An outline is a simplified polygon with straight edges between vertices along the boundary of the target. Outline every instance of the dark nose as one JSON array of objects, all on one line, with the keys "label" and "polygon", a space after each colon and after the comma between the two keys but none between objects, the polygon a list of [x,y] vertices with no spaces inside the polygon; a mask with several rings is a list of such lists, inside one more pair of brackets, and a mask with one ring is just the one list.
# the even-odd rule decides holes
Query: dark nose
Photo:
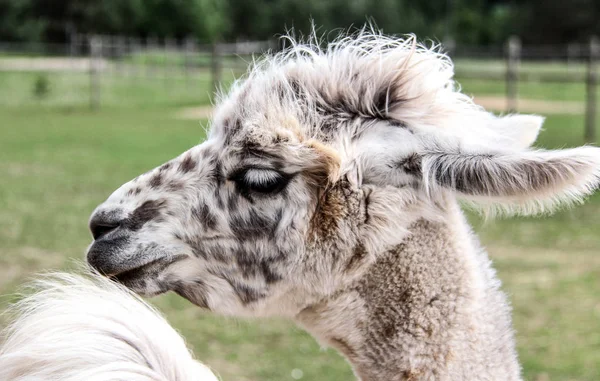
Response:
[{"label": "dark nose", "polygon": [[105,215],[98,215],[93,217],[90,221],[89,226],[91,233],[95,241],[99,239],[120,227],[121,225],[120,220],[112,219]]}]

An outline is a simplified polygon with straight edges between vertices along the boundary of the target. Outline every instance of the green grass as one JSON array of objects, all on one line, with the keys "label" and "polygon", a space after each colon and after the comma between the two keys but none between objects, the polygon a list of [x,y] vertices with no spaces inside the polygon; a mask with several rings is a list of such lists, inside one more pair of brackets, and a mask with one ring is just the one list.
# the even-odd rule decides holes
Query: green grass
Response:
[{"label": "green grass", "polygon": [[[91,239],[86,223],[91,211],[122,183],[162,163],[201,141],[204,133],[200,122],[174,119],[178,106],[206,103],[208,79],[189,92],[177,84],[144,79],[110,83],[112,95],[103,102],[106,107],[97,112],[88,111],[84,87],[77,96],[61,100],[77,81],[70,77],[61,82],[56,76],[49,100],[32,101],[33,75],[0,73],[0,209],[0,294],[11,294],[24,281],[39,271],[70,267],[73,259],[81,260]],[[562,211],[551,217],[498,220],[485,223],[473,215],[471,220],[489,251],[512,302],[520,356],[527,380],[569,380],[590,381],[600,379],[600,219],[600,195],[596,195],[585,205]],[[292,369],[301,369],[305,380],[351,380],[353,376],[347,363],[332,350],[322,350],[312,338],[289,322],[275,319],[254,321],[227,319],[207,314],[174,295],[165,295],[154,300],[187,339],[199,358],[215,369],[226,380],[292,380]],[[582,143],[583,117],[555,115],[548,118],[538,144],[546,148],[576,146]],[[495,88],[472,82],[464,88],[477,94],[495,94]],[[527,90],[538,97],[563,95],[534,87]],[[6,296],[0,299],[0,311],[13,297]],[[583,95],[574,93],[569,96],[576,100]]]},{"label": "green grass", "polygon": [[[518,97],[521,99],[530,99],[554,101],[561,101],[584,102],[586,98],[585,87],[585,83],[558,83],[536,82],[531,81],[527,82],[520,82],[518,86]],[[461,85],[462,91],[470,95],[483,95],[506,96],[506,86],[504,81],[496,80],[464,78],[457,77],[457,82]]]},{"label": "green grass", "polygon": [[[207,71],[199,71],[189,77],[181,76],[173,78],[164,78],[155,74],[150,77],[141,72],[135,77],[112,75],[101,76],[99,86],[100,106],[105,107],[120,108],[143,107],[161,107],[208,104],[210,99],[211,76]],[[90,103],[90,78],[88,73],[74,73],[52,72],[41,73],[29,72],[0,72],[0,104],[9,107],[18,107],[26,105],[46,108],[53,107],[79,109],[89,107]],[[34,93],[35,80],[40,76],[44,76],[48,79],[49,89],[47,96],[40,98],[36,97]],[[230,72],[224,72],[225,85],[231,83],[233,76]]]},{"label": "green grass", "polygon": [[[162,77],[160,72],[148,73],[139,70],[135,76],[124,76],[108,73],[100,77],[100,102],[102,106],[115,107],[147,107],[209,104],[210,95],[211,77],[208,70],[200,70],[187,77],[181,74],[173,78]],[[14,106],[33,105],[45,107],[63,107],[76,108],[87,107],[90,103],[90,78],[88,73],[39,72],[0,72],[0,104],[4,106]],[[559,84],[551,83],[530,82],[519,84],[519,97],[526,99],[541,99],[559,101],[574,101],[583,102],[585,98],[585,85],[578,83]],[[484,95],[505,96],[505,82],[496,80],[470,79],[458,77],[457,80],[466,94],[473,95]],[[49,91],[45,98],[37,98],[34,93],[35,80],[42,75],[48,79]],[[234,72],[225,68],[223,75],[225,86],[229,85],[234,77],[242,75],[241,71]]]},{"label": "green grass", "polygon": [[[163,52],[150,53],[131,55],[124,61],[125,65],[120,66],[115,62],[109,62],[109,70],[100,74],[100,102],[102,106],[115,107],[154,107],[209,104],[210,99],[210,88],[212,80],[208,66],[208,56],[197,56],[193,64],[198,68],[186,75],[182,68],[186,57],[176,54],[165,56]],[[51,107],[76,108],[87,107],[90,103],[90,77],[88,73],[80,72],[10,72],[0,71],[0,104],[6,106],[34,105],[40,107]],[[458,73],[457,80],[465,93],[472,95],[505,96],[505,81],[491,78],[484,79],[474,79],[459,75],[470,71],[500,73],[504,70],[502,61],[470,60],[459,60],[456,64]],[[520,99],[584,102],[586,98],[585,83],[549,83],[532,80],[520,82],[518,88]],[[526,63],[522,65],[525,72],[555,73],[575,72],[580,73],[586,70],[584,65],[574,64],[571,68],[559,63]],[[245,70],[239,65],[244,60],[249,61],[248,57],[229,57],[223,62],[222,79],[226,87],[232,82],[233,78],[241,76]],[[46,97],[39,98],[34,95],[35,81],[41,76],[48,77],[49,91]],[[180,67],[173,71],[172,67]]]}]

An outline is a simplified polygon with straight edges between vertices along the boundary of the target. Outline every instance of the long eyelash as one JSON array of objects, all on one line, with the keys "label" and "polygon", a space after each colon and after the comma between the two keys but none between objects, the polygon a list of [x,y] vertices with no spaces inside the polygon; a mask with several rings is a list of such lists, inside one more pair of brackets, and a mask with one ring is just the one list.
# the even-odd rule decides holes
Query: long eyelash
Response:
[{"label": "long eyelash", "polygon": [[[252,202],[254,201],[253,196],[258,195],[276,194],[283,190],[293,176],[294,175],[283,174],[271,168],[249,167],[251,168],[242,168],[237,170],[229,176],[229,180],[234,181],[238,192],[247,199]],[[266,190],[256,189],[262,186],[266,187]],[[270,185],[274,186],[272,190],[268,189]]]},{"label": "long eyelash", "polygon": [[272,170],[252,169],[245,172],[243,176],[243,181],[250,183],[263,184],[282,180],[285,178],[280,174]]},{"label": "long eyelash", "polygon": [[271,171],[275,172],[276,171],[270,168],[256,167],[242,167],[244,168],[239,168],[235,170],[228,176],[228,180],[236,182],[243,181],[246,179],[246,174],[251,171]]}]

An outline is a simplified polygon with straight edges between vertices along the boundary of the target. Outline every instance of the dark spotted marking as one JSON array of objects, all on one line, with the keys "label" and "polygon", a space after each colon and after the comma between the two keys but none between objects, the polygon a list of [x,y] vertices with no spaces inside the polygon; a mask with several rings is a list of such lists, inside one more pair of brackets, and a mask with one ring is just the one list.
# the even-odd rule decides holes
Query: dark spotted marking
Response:
[{"label": "dark spotted marking", "polygon": [[243,305],[247,305],[251,303],[266,297],[266,293],[260,291],[239,282],[229,274],[222,270],[216,270],[211,268],[207,268],[208,272],[213,275],[227,281]]},{"label": "dark spotted marking", "polygon": [[364,199],[364,214],[365,218],[364,220],[364,224],[369,224],[370,220],[371,220],[369,208],[370,206],[370,198],[371,192],[367,192]]},{"label": "dark spotted marking", "polygon": [[202,249],[205,250],[207,257],[213,260],[223,263],[230,263],[231,259],[228,254],[228,250],[222,245],[215,243],[211,243],[210,245],[204,244]]},{"label": "dark spotted marking", "polygon": [[259,254],[250,250],[239,249],[234,252],[236,263],[245,279],[256,277],[260,277],[264,279],[267,284],[271,284],[283,279],[270,265],[275,262],[264,258],[259,258]]},{"label": "dark spotted marking", "polygon": [[167,184],[166,189],[170,192],[176,192],[183,189],[185,185],[183,182],[174,180],[172,181],[171,181]]},{"label": "dark spotted marking", "polygon": [[207,248],[202,243],[200,239],[190,238],[185,240],[186,244],[188,244],[192,249],[192,251],[195,257],[205,259],[203,260],[208,260],[209,256],[207,254]]},{"label": "dark spotted marking", "polygon": [[159,171],[152,176],[149,182],[150,187],[152,188],[156,188],[160,187],[163,181],[162,173]]},{"label": "dark spotted marking", "polygon": [[422,160],[421,156],[416,153],[410,155],[397,162],[395,166],[400,169],[409,174],[417,176],[421,175],[422,169]]},{"label": "dark spotted marking", "polygon": [[324,118],[321,122],[320,130],[326,135],[323,137],[327,142],[331,137],[331,133],[339,129],[340,123],[339,121],[331,118]]},{"label": "dark spotted marking", "polygon": [[224,124],[225,129],[226,133],[225,140],[225,145],[229,145],[231,142],[234,136],[238,134],[238,132],[242,130],[242,121],[238,119],[236,119],[232,121],[226,121],[229,123]]},{"label": "dark spotted marking", "polygon": [[223,174],[222,165],[220,161],[218,160],[212,160],[211,163],[213,167],[211,174],[217,186],[221,186],[224,183],[225,179]]},{"label": "dark spotted marking", "polygon": [[199,206],[192,209],[192,214],[196,220],[200,222],[205,228],[212,230],[216,228],[218,223],[216,216],[212,213],[211,213],[207,204],[203,204]]},{"label": "dark spotted marking", "polygon": [[260,269],[259,266],[259,261],[255,254],[256,253],[249,252],[243,249],[239,250],[236,250],[234,255],[236,263],[244,278],[247,279],[252,278],[257,276]]},{"label": "dark spotted marking", "polygon": [[384,338],[393,339],[396,335],[398,331],[398,328],[393,320],[391,321],[384,321],[382,322],[382,326],[380,327],[381,331],[381,334]]},{"label": "dark spotted marking", "polygon": [[124,220],[121,225],[126,228],[135,231],[139,230],[145,223],[158,217],[161,211],[166,203],[166,201],[162,200],[148,200],[141,205],[132,212],[129,217]]},{"label": "dark spotted marking", "polygon": [[182,238],[177,238],[184,242],[191,247],[193,253],[197,258],[201,258],[205,260],[215,260],[222,263],[230,263],[230,257],[227,255],[228,251],[221,245],[213,241],[208,242],[202,238],[192,237],[183,237],[179,236]]},{"label": "dark spotted marking", "polygon": [[390,120],[388,124],[393,127],[402,128],[406,129],[406,130],[412,134],[414,134],[414,133],[410,128],[409,129],[407,124],[401,121],[395,120]]},{"label": "dark spotted marking", "polygon": [[214,189],[214,195],[217,203],[217,207],[221,210],[225,208],[224,202],[220,194],[219,189],[220,188],[216,187]]},{"label": "dark spotted marking", "polygon": [[178,169],[179,172],[186,173],[193,171],[196,167],[197,163],[188,153],[180,163]]},{"label": "dark spotted marking", "polygon": [[410,381],[414,381],[418,380],[423,373],[421,370],[415,369],[411,369],[413,370],[403,370],[402,373],[403,380]]},{"label": "dark spotted marking", "polygon": [[201,150],[201,155],[203,159],[207,159],[212,156],[213,156],[213,151],[211,149],[207,148],[202,151]]},{"label": "dark spotted marking", "polygon": [[239,215],[234,215],[231,219],[229,225],[233,233],[240,239],[254,239],[258,237],[270,236],[274,234],[274,229],[277,225],[277,223],[269,218],[261,216],[254,210],[250,210],[248,217],[246,218]]},{"label": "dark spotted marking", "polygon": [[277,154],[265,151],[262,146],[251,141],[246,141],[241,152],[242,158],[251,157],[268,159],[284,160],[281,156]]},{"label": "dark spotted marking", "polygon": [[271,165],[273,169],[277,171],[281,171],[284,168],[285,164],[284,160],[282,159],[275,159],[275,158],[271,160]]},{"label": "dark spotted marking", "polygon": [[276,144],[280,144],[289,142],[289,137],[280,135],[279,134],[273,139],[273,143]]},{"label": "dark spotted marking", "polygon": [[231,193],[228,198],[227,201],[227,207],[229,212],[233,212],[237,211],[238,206],[238,202],[239,196],[235,193]]},{"label": "dark spotted marking", "polygon": [[276,212],[276,214],[274,219],[273,234],[276,230],[283,217],[283,208],[278,208]]},{"label": "dark spotted marking", "polygon": [[202,308],[209,309],[207,297],[207,289],[206,284],[201,280],[197,279],[192,281],[175,281],[169,285],[174,292],[188,300],[197,306]]},{"label": "dark spotted marking", "polygon": [[234,290],[242,303],[245,305],[255,302],[265,297],[267,295],[263,292],[261,292],[246,285],[235,282],[230,282]]},{"label": "dark spotted marking", "polygon": [[388,86],[381,86],[374,95],[373,104],[374,102],[376,113],[375,115],[377,119],[389,120],[390,118],[387,111],[393,109],[402,104],[405,100],[398,97],[397,90],[398,92],[397,84],[394,82],[388,84]]},{"label": "dark spotted marking", "polygon": [[434,304],[435,303],[441,300],[441,298],[439,294],[436,294],[431,298],[427,304],[427,306],[433,306]]},{"label": "dark spotted marking", "polygon": [[279,262],[283,261],[289,257],[289,254],[290,253],[279,250],[277,250],[277,253],[268,257],[267,260],[271,262],[272,263]]},{"label": "dark spotted marking", "polygon": [[360,243],[353,249],[352,255],[349,260],[345,268],[345,272],[352,272],[362,264],[367,257],[368,253],[364,244]]},{"label": "dark spotted marking", "polygon": [[260,266],[263,278],[264,278],[267,284],[271,284],[280,281],[283,277],[275,271],[270,265],[270,262],[266,260],[262,260],[260,263]]},{"label": "dark spotted marking", "polygon": [[332,345],[333,346],[339,350],[345,355],[351,358],[355,357],[355,352],[353,348],[349,345],[347,341],[341,338],[337,337],[334,337],[329,339]]},{"label": "dark spotted marking", "polygon": [[127,193],[128,196],[136,196],[140,194],[142,190],[140,187],[135,187],[137,188],[131,188]]},{"label": "dark spotted marking", "polygon": [[160,165],[159,171],[162,172],[166,171],[167,170],[171,167],[171,162],[168,162],[166,163],[161,166]]}]

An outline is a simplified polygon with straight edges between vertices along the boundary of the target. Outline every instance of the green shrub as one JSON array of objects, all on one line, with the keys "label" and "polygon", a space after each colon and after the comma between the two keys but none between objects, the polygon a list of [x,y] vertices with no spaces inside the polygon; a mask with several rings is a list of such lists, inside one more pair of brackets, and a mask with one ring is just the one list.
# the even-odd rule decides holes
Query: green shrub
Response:
[{"label": "green shrub", "polygon": [[46,74],[39,74],[35,79],[33,89],[33,93],[36,98],[41,100],[45,98],[49,95],[50,91],[50,80]]}]

